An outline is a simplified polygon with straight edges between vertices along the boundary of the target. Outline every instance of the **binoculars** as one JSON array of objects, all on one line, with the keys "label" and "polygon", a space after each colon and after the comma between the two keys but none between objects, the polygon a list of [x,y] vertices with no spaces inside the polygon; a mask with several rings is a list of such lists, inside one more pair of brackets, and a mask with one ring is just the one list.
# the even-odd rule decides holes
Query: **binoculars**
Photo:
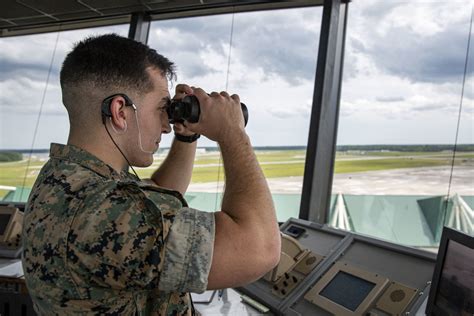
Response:
[{"label": "binoculars", "polygon": [[[200,111],[200,106],[199,101],[195,95],[189,95],[180,100],[173,100],[170,104],[167,109],[167,113],[169,118],[169,123],[173,124],[176,122],[180,122],[187,121],[191,123],[195,123],[199,121]],[[248,110],[245,104],[240,103],[246,126],[248,121]]]}]

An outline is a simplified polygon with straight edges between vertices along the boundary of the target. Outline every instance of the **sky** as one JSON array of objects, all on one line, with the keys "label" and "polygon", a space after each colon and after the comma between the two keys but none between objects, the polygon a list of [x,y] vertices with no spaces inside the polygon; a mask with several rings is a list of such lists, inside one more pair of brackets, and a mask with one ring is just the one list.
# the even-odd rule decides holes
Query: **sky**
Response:
[{"label": "sky", "polygon": [[[337,144],[454,144],[460,107],[464,68],[473,2],[460,0],[448,1],[407,1],[355,0],[350,3]],[[322,12],[322,7],[241,13],[159,21],[152,22],[148,44],[176,63],[178,78],[170,86],[171,93],[177,83],[185,83],[203,88],[208,92],[227,90],[231,93],[237,93],[249,109],[249,122],[247,129],[254,146],[303,146],[307,144]],[[63,59],[76,42],[90,35],[114,32],[126,36],[128,32],[128,25],[115,26],[0,39],[0,149],[48,148],[51,142],[66,143],[69,125],[67,114],[62,104],[59,83],[59,72]],[[458,143],[474,143],[474,41],[471,41],[459,130]],[[200,138],[199,146],[214,146],[213,142]],[[162,147],[168,147],[173,136],[163,137]]]}]

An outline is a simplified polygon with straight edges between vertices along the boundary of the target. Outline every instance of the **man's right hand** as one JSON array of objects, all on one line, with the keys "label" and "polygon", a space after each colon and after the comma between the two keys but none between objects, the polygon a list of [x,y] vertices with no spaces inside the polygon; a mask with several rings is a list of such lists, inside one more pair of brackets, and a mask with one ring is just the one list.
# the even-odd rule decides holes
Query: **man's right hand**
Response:
[{"label": "man's right hand", "polygon": [[219,144],[231,141],[245,133],[245,123],[241,108],[239,95],[234,94],[231,96],[226,92],[214,92],[207,94],[202,88],[193,88],[194,94],[199,100],[201,113],[197,123],[192,123],[186,122],[187,127],[194,132],[205,136],[210,139],[219,143]]}]

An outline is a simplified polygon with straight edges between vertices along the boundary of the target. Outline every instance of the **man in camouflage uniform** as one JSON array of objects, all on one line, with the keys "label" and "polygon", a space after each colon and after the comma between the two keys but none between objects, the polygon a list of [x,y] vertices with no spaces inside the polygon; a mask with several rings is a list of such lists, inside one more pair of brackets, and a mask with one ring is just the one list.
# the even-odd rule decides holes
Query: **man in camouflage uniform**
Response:
[{"label": "man in camouflage uniform", "polygon": [[[27,286],[38,315],[96,314],[105,315],[190,315],[193,311],[189,293],[241,285],[257,279],[278,263],[280,246],[279,233],[271,196],[244,129],[238,96],[214,92],[209,95],[201,89],[177,84],[175,100],[194,93],[202,105],[199,123],[174,124],[175,138],[167,158],[149,180],[142,180],[127,171],[130,166],[145,167],[151,165],[163,133],[170,133],[167,110],[170,101],[167,79],[174,78],[173,64],[148,46],[113,34],[84,39],[66,57],[61,70],[61,84],[64,104],[69,114],[70,132],[67,145],[51,144],[50,158],[41,171],[30,195],[25,214],[23,233],[23,265]],[[221,147],[227,180],[221,212],[210,213],[189,208],[183,196],[190,181],[196,147],[196,133],[217,141]]]}]

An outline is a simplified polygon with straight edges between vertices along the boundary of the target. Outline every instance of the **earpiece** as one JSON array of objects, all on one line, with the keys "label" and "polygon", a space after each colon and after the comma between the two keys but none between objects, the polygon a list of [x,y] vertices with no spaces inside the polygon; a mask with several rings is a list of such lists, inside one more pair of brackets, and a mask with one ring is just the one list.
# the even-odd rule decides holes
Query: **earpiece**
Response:
[{"label": "earpiece", "polygon": [[101,107],[102,122],[105,126],[106,121],[106,117],[110,117],[111,119],[112,115],[110,109],[110,107],[112,99],[111,99],[108,98],[103,100]]},{"label": "earpiece", "polygon": [[[146,153],[153,154],[155,153],[156,149],[152,151],[148,151],[143,148],[141,133],[138,118],[137,112],[137,108],[130,98],[126,95],[122,93],[118,93],[110,96],[106,98],[102,101],[101,110],[102,121],[108,133],[106,122],[106,118],[108,117],[112,120],[112,115],[110,107],[112,102],[113,98],[120,96],[124,98],[126,106],[130,106],[134,109],[136,121],[138,132],[138,138],[139,144],[141,151]],[[118,132],[115,128],[113,124],[111,124],[114,131],[118,134],[122,134],[126,132],[127,128],[127,124],[125,121],[125,128],[123,132]],[[109,136],[113,139],[109,132]]]},{"label": "earpiece", "polygon": [[112,114],[110,108],[113,98],[120,96],[124,98],[126,103],[124,104],[127,106],[132,106],[135,111],[136,111],[136,107],[132,101],[126,94],[119,93],[110,96],[106,98],[102,101],[101,110],[102,121],[105,126],[106,121],[106,117],[112,117]]}]

